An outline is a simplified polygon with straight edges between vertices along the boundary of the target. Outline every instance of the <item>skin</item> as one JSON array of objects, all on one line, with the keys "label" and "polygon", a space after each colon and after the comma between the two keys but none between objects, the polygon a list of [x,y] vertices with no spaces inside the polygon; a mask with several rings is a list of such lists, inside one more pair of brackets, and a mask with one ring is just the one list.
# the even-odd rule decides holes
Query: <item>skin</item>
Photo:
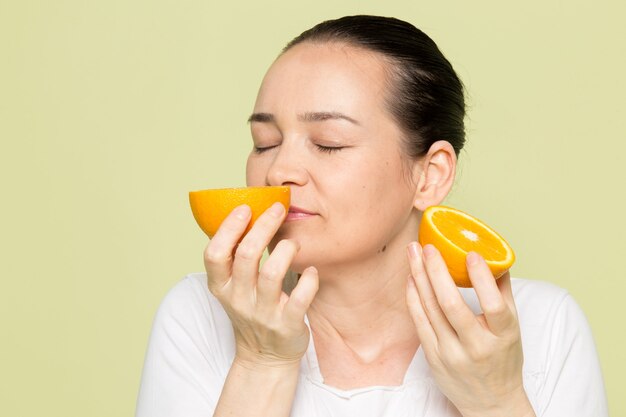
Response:
[{"label": "skin", "polygon": [[[400,385],[412,358],[421,344],[441,391],[455,404],[462,416],[534,415],[521,384],[522,355],[519,328],[508,273],[496,283],[483,260],[472,255],[468,269],[486,315],[475,316],[462,299],[436,249],[429,245],[423,249],[415,242],[421,213],[428,206],[441,203],[453,184],[457,160],[451,145],[443,140],[433,144],[427,155],[417,160],[408,159],[401,146],[402,132],[384,104],[390,85],[385,61],[377,54],[342,44],[301,43],[280,56],[270,68],[261,86],[250,122],[254,146],[247,163],[247,185],[290,185],[293,205],[302,209],[299,214],[285,213],[279,204],[266,212],[237,246],[251,214],[245,205],[233,211],[204,251],[209,288],[221,302],[232,321],[238,348],[215,415],[233,413],[288,415],[297,380],[298,365],[309,343],[309,329],[304,323],[304,314],[308,316],[324,383],[343,389],[374,385]],[[290,296],[281,291],[282,280],[289,269],[302,274]],[[259,271],[260,257],[267,246],[272,252]],[[255,393],[241,401],[241,390]],[[258,388],[258,380],[263,380],[265,392]]]}]

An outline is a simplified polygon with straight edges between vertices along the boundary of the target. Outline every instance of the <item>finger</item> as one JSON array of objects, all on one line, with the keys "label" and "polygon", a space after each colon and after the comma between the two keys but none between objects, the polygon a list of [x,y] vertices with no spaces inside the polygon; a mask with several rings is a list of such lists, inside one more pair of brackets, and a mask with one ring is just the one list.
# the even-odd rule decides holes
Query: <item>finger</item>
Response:
[{"label": "finger", "polygon": [[257,285],[257,304],[262,308],[275,308],[279,301],[282,291],[282,283],[292,261],[299,249],[299,245],[295,242],[290,240],[281,240],[275,247],[268,259],[264,263],[260,270]]},{"label": "finger", "polygon": [[471,310],[460,293],[456,285],[451,277],[446,264],[439,251],[431,244],[424,246],[423,251],[425,262],[425,267],[438,302],[449,323],[450,323],[461,340],[466,341],[479,339],[484,331]]},{"label": "finger", "polygon": [[235,248],[239,239],[250,221],[251,215],[250,207],[246,205],[242,205],[235,208],[226,218],[222,223],[216,233],[207,246],[204,252],[204,263],[207,274],[209,289],[215,289],[221,288],[230,280],[234,248]]},{"label": "finger", "polygon": [[409,259],[411,270],[422,306],[440,343],[444,343],[444,339],[449,339],[454,340],[458,339],[457,335],[445,316],[437,299],[433,289],[427,272],[425,268],[423,256],[421,248],[418,243],[414,242],[408,246]]},{"label": "finger", "polygon": [[[466,261],[470,279],[478,297],[481,307],[490,330],[497,335],[503,333],[516,324],[517,320],[511,308],[505,299],[492,274],[488,266],[482,257],[477,252],[470,252],[467,257]],[[500,278],[505,280],[502,284],[502,290],[510,292],[510,284],[508,275]],[[512,293],[510,296],[512,301]]]},{"label": "finger", "polygon": [[275,203],[260,216],[253,226],[240,243],[235,252],[235,257],[232,269],[232,282],[233,296],[238,297],[251,296],[254,288],[257,282],[257,277],[259,270],[259,264],[264,251],[282,223],[285,213],[285,207],[280,203]]},{"label": "finger", "polygon": [[316,294],[319,288],[319,283],[318,272],[315,267],[310,267],[305,269],[299,279],[297,284],[292,291],[284,307],[283,313],[287,321],[296,324],[303,323],[304,317]]},{"label": "finger", "polygon": [[510,272],[507,270],[501,277],[496,280],[496,284],[500,292],[507,303],[516,317],[517,317],[517,313],[513,294],[511,285],[511,281]]},{"label": "finger", "polygon": [[424,350],[429,356],[436,351],[437,337],[423,308],[416,286],[413,276],[409,276],[407,280],[406,299],[410,314],[415,323],[418,336],[421,344]]}]

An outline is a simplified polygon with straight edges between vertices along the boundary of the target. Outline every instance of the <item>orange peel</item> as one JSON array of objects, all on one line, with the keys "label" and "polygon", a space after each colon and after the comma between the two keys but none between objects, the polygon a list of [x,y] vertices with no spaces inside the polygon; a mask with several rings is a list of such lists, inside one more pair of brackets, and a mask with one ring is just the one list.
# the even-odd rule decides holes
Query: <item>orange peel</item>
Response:
[{"label": "orange peel", "polygon": [[447,265],[450,274],[458,287],[473,287],[469,277],[466,264],[466,256],[471,251],[479,253],[485,260],[491,271],[496,279],[502,276],[515,263],[515,255],[510,245],[494,230],[478,219],[460,210],[444,206],[430,206],[424,212],[420,223],[418,240],[421,245],[432,244],[438,249]]},{"label": "orange peel", "polygon": [[290,203],[290,188],[286,186],[267,186],[265,187],[256,187],[209,189],[189,192],[189,201],[194,218],[201,229],[211,238],[215,235],[220,225],[233,209],[246,203],[251,209],[252,217],[242,237],[249,231],[254,223],[262,213],[278,201],[288,210]]}]

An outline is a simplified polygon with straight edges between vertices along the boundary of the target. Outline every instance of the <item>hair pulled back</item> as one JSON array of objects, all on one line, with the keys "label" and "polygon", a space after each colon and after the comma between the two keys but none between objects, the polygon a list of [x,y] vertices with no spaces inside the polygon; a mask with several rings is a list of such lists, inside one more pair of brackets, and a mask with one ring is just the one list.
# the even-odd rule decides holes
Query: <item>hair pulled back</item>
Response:
[{"label": "hair pulled back", "polygon": [[463,85],[451,65],[431,38],[411,24],[394,18],[364,15],[356,15],[325,21],[307,30],[287,44],[282,53],[299,44],[305,42],[340,42],[382,54],[389,61],[392,78],[392,91],[388,92],[386,99],[391,113],[405,133],[405,139],[409,156],[416,158],[424,156],[435,141],[446,140],[453,146],[457,157],[465,142],[465,133],[464,124],[465,108]]}]

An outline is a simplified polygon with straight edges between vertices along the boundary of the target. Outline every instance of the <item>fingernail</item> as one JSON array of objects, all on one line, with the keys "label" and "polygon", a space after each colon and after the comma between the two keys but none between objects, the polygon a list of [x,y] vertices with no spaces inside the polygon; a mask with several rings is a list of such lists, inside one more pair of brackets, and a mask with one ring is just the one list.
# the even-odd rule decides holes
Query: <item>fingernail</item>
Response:
[{"label": "fingernail", "polygon": [[234,214],[238,219],[245,220],[249,217],[251,210],[249,206],[244,204],[235,208],[233,211]]},{"label": "fingernail", "polygon": [[409,256],[412,258],[419,258],[420,254],[420,250],[419,245],[415,242],[413,242],[409,244],[407,249],[408,249]]},{"label": "fingernail", "polygon": [[269,213],[273,216],[277,218],[278,218],[282,216],[285,210],[283,205],[282,204],[277,202],[272,205],[269,210]]},{"label": "fingernail", "polygon": [[435,255],[436,251],[436,249],[433,245],[429,244],[428,244],[423,247],[423,253],[425,258],[431,258]]},{"label": "fingernail", "polygon": [[479,261],[481,257],[480,256],[478,253],[472,251],[470,252],[469,252],[466,258],[466,262],[468,266],[476,265]]}]

